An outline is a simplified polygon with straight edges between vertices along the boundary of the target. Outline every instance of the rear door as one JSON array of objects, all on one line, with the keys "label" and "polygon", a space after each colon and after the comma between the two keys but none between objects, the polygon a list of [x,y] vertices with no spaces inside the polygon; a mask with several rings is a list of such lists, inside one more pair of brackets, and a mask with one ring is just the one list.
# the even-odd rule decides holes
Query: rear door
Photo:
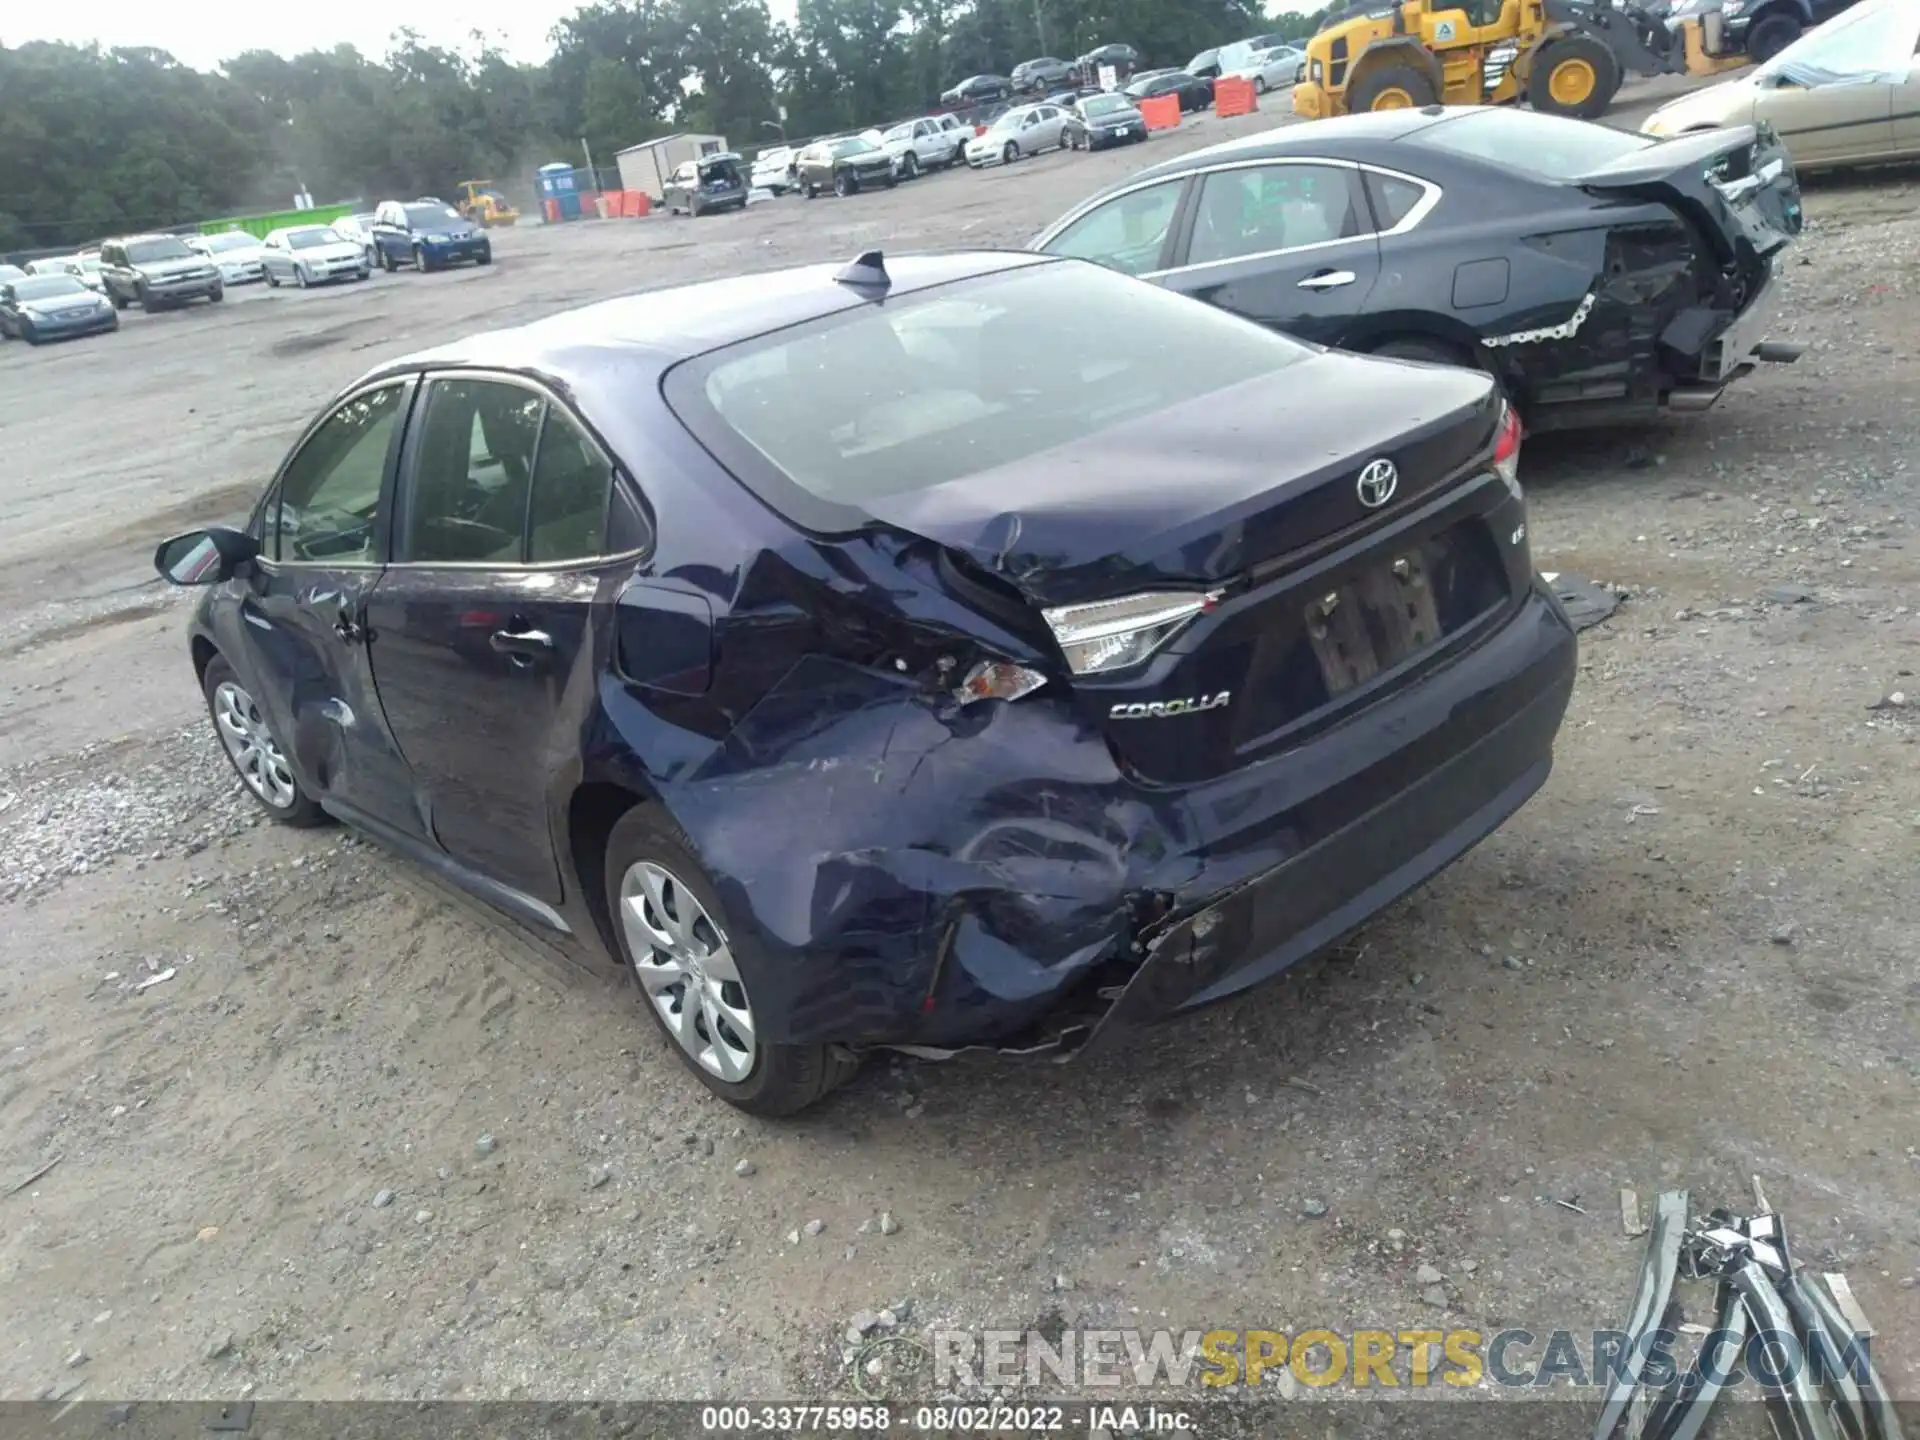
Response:
[{"label": "rear door", "polygon": [[612,466],[579,423],[545,390],[517,377],[467,371],[428,377],[402,462],[390,566],[369,605],[379,697],[393,734],[412,767],[433,837],[451,858],[476,873],[546,903],[558,902],[563,887],[547,805],[553,779],[577,754],[580,736],[567,730],[565,715],[583,713],[593,674],[588,611],[605,573]]},{"label": "rear door", "polygon": [[354,391],[306,435],[284,466],[262,516],[262,556],[244,581],[236,669],[256,682],[251,689],[320,799],[419,838],[423,833],[409,769],[388,730],[374,693],[365,606],[380,576],[391,481],[415,387],[410,377]]},{"label": "rear door", "polygon": [[1151,277],[1175,290],[1307,340],[1334,345],[1363,310],[1380,273],[1379,243],[1357,169],[1348,164],[1308,159],[1285,159],[1231,165],[1202,173],[1174,244],[1174,263]]}]

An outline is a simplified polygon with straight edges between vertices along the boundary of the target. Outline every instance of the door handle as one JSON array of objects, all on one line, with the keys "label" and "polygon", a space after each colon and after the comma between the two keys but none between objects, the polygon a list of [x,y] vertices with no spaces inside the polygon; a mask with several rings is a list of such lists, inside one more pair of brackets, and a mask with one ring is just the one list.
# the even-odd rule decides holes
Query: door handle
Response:
[{"label": "door handle", "polygon": [[501,630],[493,633],[490,638],[491,647],[496,652],[509,656],[513,663],[522,667],[532,664],[535,659],[552,654],[555,644],[550,634],[539,630],[512,631]]},{"label": "door handle", "polygon": [[1353,283],[1358,278],[1354,272],[1343,270],[1323,270],[1310,275],[1298,282],[1297,288],[1319,291],[1340,287]]},{"label": "door handle", "polygon": [[332,627],[336,635],[343,643],[352,644],[364,638],[365,632],[364,628],[355,618],[351,607],[344,603],[339,608]]}]

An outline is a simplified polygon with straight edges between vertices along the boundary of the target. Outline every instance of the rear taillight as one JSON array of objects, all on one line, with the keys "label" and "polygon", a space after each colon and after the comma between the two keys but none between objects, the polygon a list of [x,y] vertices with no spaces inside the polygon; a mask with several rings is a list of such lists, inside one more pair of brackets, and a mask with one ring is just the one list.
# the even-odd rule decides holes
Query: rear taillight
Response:
[{"label": "rear taillight", "polygon": [[1503,400],[1501,418],[1493,458],[1493,468],[1500,476],[1516,499],[1521,498],[1522,492],[1518,477],[1519,456],[1524,430],[1518,413],[1509,402]]}]

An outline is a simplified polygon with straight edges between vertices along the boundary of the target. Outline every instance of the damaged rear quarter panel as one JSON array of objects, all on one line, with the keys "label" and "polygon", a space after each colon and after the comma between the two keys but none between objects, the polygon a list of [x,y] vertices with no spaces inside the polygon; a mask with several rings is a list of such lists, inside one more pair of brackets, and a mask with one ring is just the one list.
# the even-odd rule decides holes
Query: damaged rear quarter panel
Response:
[{"label": "damaged rear quarter panel", "polygon": [[814,654],[798,662],[698,765],[660,787],[661,798],[696,845],[757,970],[746,978],[769,1016],[784,1017],[787,1041],[973,1037],[1032,1019],[1090,965],[1124,945],[1130,929],[1128,896],[1163,857],[1184,851],[1185,812],[1171,801],[1159,805],[1123,781],[1107,748],[1064,703],[1041,699],[963,707],[916,678]]}]

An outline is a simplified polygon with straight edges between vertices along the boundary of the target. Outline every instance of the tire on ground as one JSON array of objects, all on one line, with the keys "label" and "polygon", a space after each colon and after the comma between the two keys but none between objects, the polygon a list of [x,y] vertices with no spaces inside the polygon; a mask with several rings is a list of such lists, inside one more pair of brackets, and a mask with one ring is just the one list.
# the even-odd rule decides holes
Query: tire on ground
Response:
[{"label": "tire on ground", "polygon": [[[221,742],[221,752],[240,781],[243,793],[275,822],[294,828],[313,828],[331,823],[331,817],[305,792],[298,779],[294,778],[294,800],[290,806],[283,807],[272,805],[247,785],[231,755]],[[214,726],[218,743],[219,725],[214,696],[223,682],[243,683],[223,656],[215,654],[209,661],[202,676],[202,688],[210,721]]]},{"label": "tire on ground", "polygon": [[[815,1104],[858,1070],[858,1059],[835,1046],[779,1044],[756,1039],[754,1064],[744,1081],[726,1082],[696,1062],[670,1033],[650,998],[636,982],[637,997],[670,1050],[712,1093],[743,1111],[767,1117],[790,1116]],[[623,878],[632,866],[646,860],[661,866],[688,890],[725,934],[727,946],[738,955],[743,938],[683,832],[658,805],[642,804],[624,814],[609,833],[604,858],[604,882],[612,929],[622,960],[631,974],[634,962],[618,910]]]},{"label": "tire on ground", "polygon": [[1437,102],[1438,96],[1433,80],[1424,72],[1411,66],[1386,66],[1364,75],[1348,92],[1348,110],[1355,113],[1386,109],[1419,108]]},{"label": "tire on ground", "polygon": [[1622,75],[1618,59],[1605,43],[1590,35],[1570,34],[1549,42],[1534,57],[1528,81],[1528,99],[1533,108],[1544,113],[1591,120],[1605,113],[1621,83]]}]

